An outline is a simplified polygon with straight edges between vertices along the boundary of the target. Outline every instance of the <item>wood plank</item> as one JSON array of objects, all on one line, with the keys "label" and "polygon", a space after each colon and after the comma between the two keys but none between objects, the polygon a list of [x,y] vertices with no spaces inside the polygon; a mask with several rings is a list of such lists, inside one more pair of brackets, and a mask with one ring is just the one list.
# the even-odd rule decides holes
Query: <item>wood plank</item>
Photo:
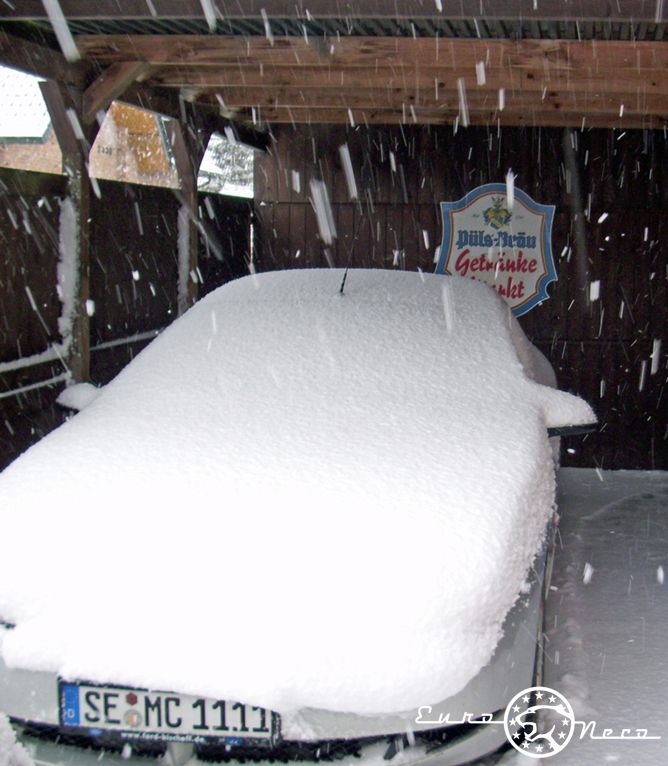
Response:
[{"label": "wood plank", "polygon": [[[181,125],[175,120],[168,120],[165,124],[172,150],[181,186],[176,195],[181,204],[178,214],[178,228],[179,252],[178,256],[179,270],[177,295],[178,299],[178,315],[182,314],[196,302],[198,293],[198,284],[189,276],[196,272],[198,260],[198,238],[197,175],[198,163],[186,142]],[[185,238],[186,256],[187,263],[182,263],[181,244]],[[181,273],[182,267],[188,273]]]},{"label": "wood plank", "polygon": [[[545,20],[549,19],[601,21],[628,20],[651,23],[668,18],[666,9],[653,3],[636,0],[616,0],[615,4],[604,0],[572,0],[568,3],[558,0],[490,0],[460,0],[456,3],[443,3],[444,10],[440,11],[435,3],[415,0],[348,0],[342,3],[329,0],[247,0],[243,4],[236,0],[216,0],[217,9],[223,18],[263,20],[263,12],[268,18],[329,19],[352,19],[367,18],[390,19],[457,19],[468,20],[472,18]],[[122,6],[117,0],[60,0],[64,15],[72,19],[136,19],[153,20],[156,16],[162,19],[205,19],[200,0],[153,0],[150,5],[143,0],[123,0]],[[22,20],[47,19],[41,0],[23,0],[20,4],[0,5],[0,17]]]},{"label": "wood plank", "polygon": [[582,67],[619,72],[624,68],[645,69],[661,69],[668,66],[668,46],[659,41],[611,41],[447,39],[428,37],[378,37],[352,36],[328,39],[323,44],[323,38],[277,37],[272,41],[264,37],[250,37],[215,35],[81,35],[76,37],[77,47],[87,59],[106,65],[124,61],[144,61],[155,65],[178,64],[191,67],[201,65],[232,65],[246,62],[266,66],[302,66],[325,65],[337,68],[374,67],[407,65],[412,66],[471,67],[474,77],[476,64],[482,60],[490,68],[548,68],[576,74]]},{"label": "wood plank", "polygon": [[[68,354],[67,362],[74,382],[85,382],[90,380],[90,318],[87,311],[87,302],[90,296],[89,276],[90,268],[90,204],[91,184],[88,172],[88,153],[94,139],[95,130],[91,125],[85,133],[81,124],[82,118],[81,108],[83,95],[81,91],[71,91],[53,80],[47,80],[39,84],[63,154],[63,168],[67,178],[67,197],[72,207],[69,225],[71,229],[66,235],[76,251],[72,254],[76,265],[76,280],[72,318],[72,340]],[[64,220],[61,216],[61,227]],[[62,241],[63,231],[60,235]]]},{"label": "wood plank", "polygon": [[52,125],[63,155],[63,166],[67,172],[66,159],[71,159],[81,153],[81,141],[75,130],[74,125],[67,112],[76,116],[76,110],[73,110],[73,105],[65,88],[54,80],[47,80],[39,83],[40,89],[51,118]]},{"label": "wood plank", "polygon": [[[459,95],[455,89],[441,90],[436,98],[433,90],[416,91],[397,88],[385,90],[359,89],[349,94],[327,89],[280,88],[224,88],[219,94],[230,110],[255,106],[268,107],[379,109],[392,108],[406,110],[406,122],[410,121],[412,107],[458,109]],[[650,94],[634,91],[616,94],[598,93],[582,93],[551,89],[545,92],[520,90],[516,91],[504,90],[505,109],[509,110],[535,107],[553,110],[582,111],[587,114],[604,113],[618,114],[623,107],[623,111],[638,114],[651,113],[668,114],[668,94]],[[497,90],[477,89],[467,93],[467,102],[469,109],[498,109],[499,95]]]},{"label": "wood plank", "polygon": [[[659,129],[668,126],[668,119],[666,115],[626,113],[622,116],[606,114],[587,115],[582,112],[552,112],[538,108],[519,112],[490,110],[470,113],[469,120],[470,125],[528,126],[623,129]],[[455,110],[433,111],[416,109],[415,120],[396,109],[371,109],[367,110],[351,110],[356,124],[389,124],[453,125],[459,113]],[[283,107],[262,109],[261,118],[267,123],[286,124],[302,123],[321,124],[350,124],[350,114],[348,109],[327,108],[317,109],[305,109]]]},{"label": "wood plank", "polygon": [[83,117],[84,123],[89,124],[95,121],[98,110],[106,110],[112,101],[120,97],[131,84],[149,71],[150,66],[144,62],[130,61],[114,63],[110,66],[85,90],[83,98]]},{"label": "wood plank", "polygon": [[[240,66],[196,67],[161,67],[151,76],[150,84],[167,88],[190,88],[195,94],[209,90],[257,87],[333,90],[348,94],[360,89],[376,89],[382,91],[397,89],[436,92],[456,89],[458,80],[463,79],[467,92],[478,90],[474,67],[404,67],[396,66],[384,68],[364,67],[335,69],[330,67],[279,67],[265,68],[244,65]],[[557,72],[540,66],[533,68],[488,70],[484,88],[491,90],[525,90],[541,92],[545,89],[566,89],[570,92],[589,93],[651,93],[666,94],[668,87],[663,70],[655,69],[640,70],[626,69],[616,72],[586,68],[580,70],[577,75]]]}]

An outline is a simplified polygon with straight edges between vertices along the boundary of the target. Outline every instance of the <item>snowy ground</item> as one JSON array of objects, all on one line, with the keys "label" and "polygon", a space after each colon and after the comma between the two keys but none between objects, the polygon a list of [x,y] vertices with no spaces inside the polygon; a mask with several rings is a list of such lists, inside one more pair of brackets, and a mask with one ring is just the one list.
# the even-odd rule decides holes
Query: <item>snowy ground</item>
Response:
[{"label": "snowy ground", "polygon": [[[663,584],[663,571],[668,568],[668,472],[619,471],[613,472],[563,468],[560,474],[561,545],[556,557],[552,591],[547,604],[548,644],[544,683],[564,693],[573,705],[577,720],[597,722],[596,733],[599,737],[606,727],[618,736],[623,728],[646,728],[649,734],[663,737],[660,741],[578,739],[580,727],[570,744],[549,762],[559,766],[584,766],[613,763],[652,766],[668,763],[668,583]],[[519,755],[508,755],[502,763],[528,764],[532,761]]]}]

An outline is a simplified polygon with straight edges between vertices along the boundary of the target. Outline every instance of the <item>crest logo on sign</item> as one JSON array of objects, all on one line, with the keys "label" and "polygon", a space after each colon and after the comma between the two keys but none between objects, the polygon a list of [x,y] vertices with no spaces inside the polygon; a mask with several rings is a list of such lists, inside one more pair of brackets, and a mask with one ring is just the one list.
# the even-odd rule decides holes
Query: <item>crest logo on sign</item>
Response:
[{"label": "crest logo on sign", "polygon": [[512,204],[508,201],[506,184],[496,183],[478,187],[456,202],[441,202],[443,225],[443,237],[436,272],[478,279],[494,287],[509,304],[515,316],[523,315],[548,298],[547,285],[557,279],[551,247],[551,234],[555,208],[551,205],[543,205],[536,202],[522,190],[515,188]]}]

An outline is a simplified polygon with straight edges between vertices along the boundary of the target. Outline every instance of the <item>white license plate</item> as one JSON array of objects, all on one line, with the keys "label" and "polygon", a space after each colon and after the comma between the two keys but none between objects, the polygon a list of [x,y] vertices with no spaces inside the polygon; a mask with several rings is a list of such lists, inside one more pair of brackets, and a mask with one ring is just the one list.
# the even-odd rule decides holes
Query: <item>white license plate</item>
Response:
[{"label": "white license plate", "polygon": [[216,738],[240,744],[247,739],[260,740],[272,740],[278,736],[279,719],[276,714],[262,708],[235,702],[168,693],[124,688],[106,687],[60,682],[60,714],[61,726],[87,730],[91,733],[119,732],[124,740],[169,740],[194,742]]}]

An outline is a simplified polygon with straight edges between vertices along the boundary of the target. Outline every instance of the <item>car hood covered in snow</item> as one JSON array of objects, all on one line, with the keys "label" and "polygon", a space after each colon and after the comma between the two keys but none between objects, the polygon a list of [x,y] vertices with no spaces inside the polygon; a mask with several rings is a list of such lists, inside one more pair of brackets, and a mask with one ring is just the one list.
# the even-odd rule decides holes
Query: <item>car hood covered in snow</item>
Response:
[{"label": "car hood covered in snow", "polygon": [[341,296],[341,270],[304,270],[251,276],[229,284],[207,296],[145,349],[87,408],[29,450],[0,476],[0,618],[15,624],[1,646],[7,665],[58,672],[61,676],[239,700],[282,712],[307,706],[366,714],[406,710],[455,695],[491,658],[504,617],[517,598],[553,507],[554,480],[546,427],[591,422],[594,414],[580,399],[531,382],[512,342],[519,330],[503,302],[485,285],[452,277],[388,271],[351,271]]}]

